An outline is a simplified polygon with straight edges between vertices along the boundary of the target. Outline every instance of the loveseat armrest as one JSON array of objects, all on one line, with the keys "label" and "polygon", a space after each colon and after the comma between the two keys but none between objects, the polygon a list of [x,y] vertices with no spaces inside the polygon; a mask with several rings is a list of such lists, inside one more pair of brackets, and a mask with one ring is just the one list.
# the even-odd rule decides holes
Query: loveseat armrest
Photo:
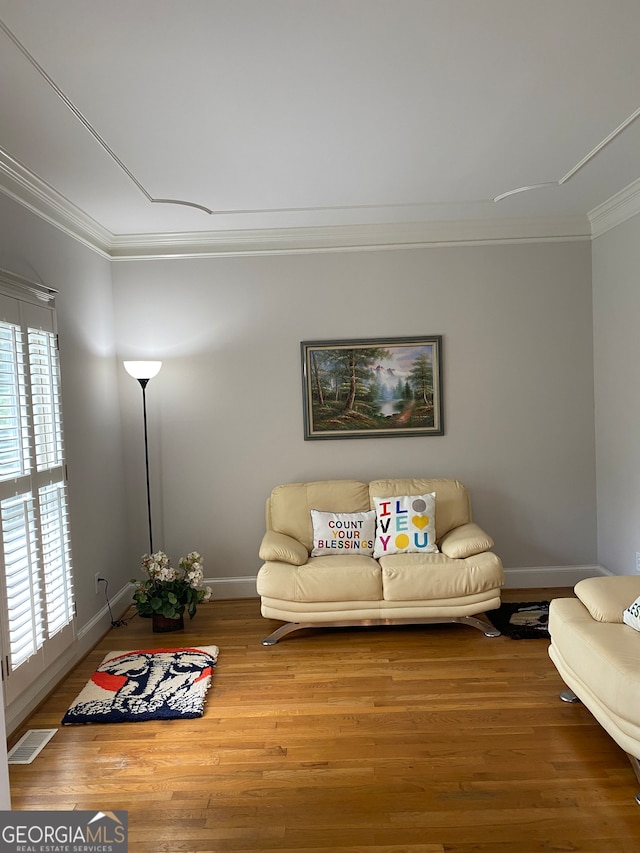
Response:
[{"label": "loveseat armrest", "polygon": [[271,561],[287,563],[293,565],[299,566],[303,565],[307,562],[309,555],[307,548],[297,540],[285,534],[269,530],[266,532],[262,540],[259,552],[259,557],[265,561]]},{"label": "loveseat armrest", "polygon": [[574,588],[575,595],[587,609],[593,619],[599,622],[622,623],[624,610],[629,607],[640,594],[640,578],[636,575],[619,575],[617,576],[602,576],[586,578],[578,582]]},{"label": "loveseat armrest", "polygon": [[453,529],[443,536],[439,544],[440,552],[453,559],[464,559],[489,550],[494,546],[494,540],[487,534],[474,522],[469,522]]}]

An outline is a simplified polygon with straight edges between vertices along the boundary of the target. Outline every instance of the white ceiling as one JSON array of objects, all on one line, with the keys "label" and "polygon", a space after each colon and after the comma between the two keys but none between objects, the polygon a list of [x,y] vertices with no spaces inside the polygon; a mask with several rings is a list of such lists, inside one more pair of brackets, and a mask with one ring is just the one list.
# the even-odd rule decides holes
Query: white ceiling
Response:
[{"label": "white ceiling", "polygon": [[[242,234],[248,242],[260,234],[311,233],[321,225],[332,233],[411,234],[473,234],[553,236],[591,233],[588,216],[624,190],[640,196],[640,0],[114,0],[0,0],[0,189],[110,246],[200,244]],[[496,199],[503,194],[538,184],[545,185]],[[161,203],[162,198],[190,204]]]}]

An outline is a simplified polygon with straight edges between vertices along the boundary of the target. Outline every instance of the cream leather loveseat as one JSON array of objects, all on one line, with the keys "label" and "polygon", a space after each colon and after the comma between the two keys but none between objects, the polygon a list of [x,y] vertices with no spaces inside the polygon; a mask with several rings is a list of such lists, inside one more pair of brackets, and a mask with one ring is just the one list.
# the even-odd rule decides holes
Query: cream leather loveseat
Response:
[{"label": "cream leather loveseat", "polygon": [[[581,581],[573,588],[577,598],[560,598],[551,601],[549,613],[550,657],[569,690],[561,693],[561,698],[568,702],[580,700],[619,746],[627,753],[640,783],[640,632],[623,622],[623,613],[640,595],[640,576],[614,576],[590,578]],[[635,798],[640,805],[640,792]]]},{"label": "cream leather loveseat", "polygon": [[[494,541],[472,521],[469,493],[460,482],[450,479],[381,479],[368,483],[346,480],[282,484],[273,489],[266,506],[266,531],[259,552],[264,563],[256,576],[263,617],[286,622],[262,642],[270,646],[289,633],[306,627],[459,622],[477,627],[490,637],[500,634],[483,613],[499,607],[504,568],[498,556],[490,551]],[[374,557],[360,552],[361,541],[344,540],[341,548],[338,535],[349,535],[335,528],[318,556],[311,556],[315,544],[311,510],[323,513],[366,513],[378,505],[378,512],[385,513],[388,500],[409,496],[427,496],[435,494],[435,541],[428,546],[436,552],[397,553]],[[416,544],[424,544],[422,508],[418,511],[410,510],[408,517],[420,525],[415,534]],[[386,519],[377,517],[376,532],[385,540],[381,532]],[[395,540],[403,544],[409,538],[400,533]]]}]

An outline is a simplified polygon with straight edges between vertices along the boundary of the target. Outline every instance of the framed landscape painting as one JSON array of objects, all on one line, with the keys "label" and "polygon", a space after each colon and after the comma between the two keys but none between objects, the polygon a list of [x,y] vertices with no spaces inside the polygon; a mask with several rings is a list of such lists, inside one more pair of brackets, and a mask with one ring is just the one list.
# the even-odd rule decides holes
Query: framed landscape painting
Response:
[{"label": "framed landscape painting", "polygon": [[444,435],[442,408],[442,336],[333,341],[307,341],[301,343],[303,388],[304,440],[425,435]]}]

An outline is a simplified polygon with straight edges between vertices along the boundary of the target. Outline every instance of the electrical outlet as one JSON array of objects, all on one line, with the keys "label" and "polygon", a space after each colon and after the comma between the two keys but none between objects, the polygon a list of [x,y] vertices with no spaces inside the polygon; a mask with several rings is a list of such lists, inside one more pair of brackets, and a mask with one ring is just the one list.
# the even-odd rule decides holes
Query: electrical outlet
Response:
[{"label": "electrical outlet", "polygon": [[102,580],[101,576],[99,572],[96,572],[94,576],[95,589],[95,593],[98,594],[100,591],[100,583]]},{"label": "electrical outlet", "polygon": [[636,574],[640,574],[640,552],[636,552],[635,571]]}]

